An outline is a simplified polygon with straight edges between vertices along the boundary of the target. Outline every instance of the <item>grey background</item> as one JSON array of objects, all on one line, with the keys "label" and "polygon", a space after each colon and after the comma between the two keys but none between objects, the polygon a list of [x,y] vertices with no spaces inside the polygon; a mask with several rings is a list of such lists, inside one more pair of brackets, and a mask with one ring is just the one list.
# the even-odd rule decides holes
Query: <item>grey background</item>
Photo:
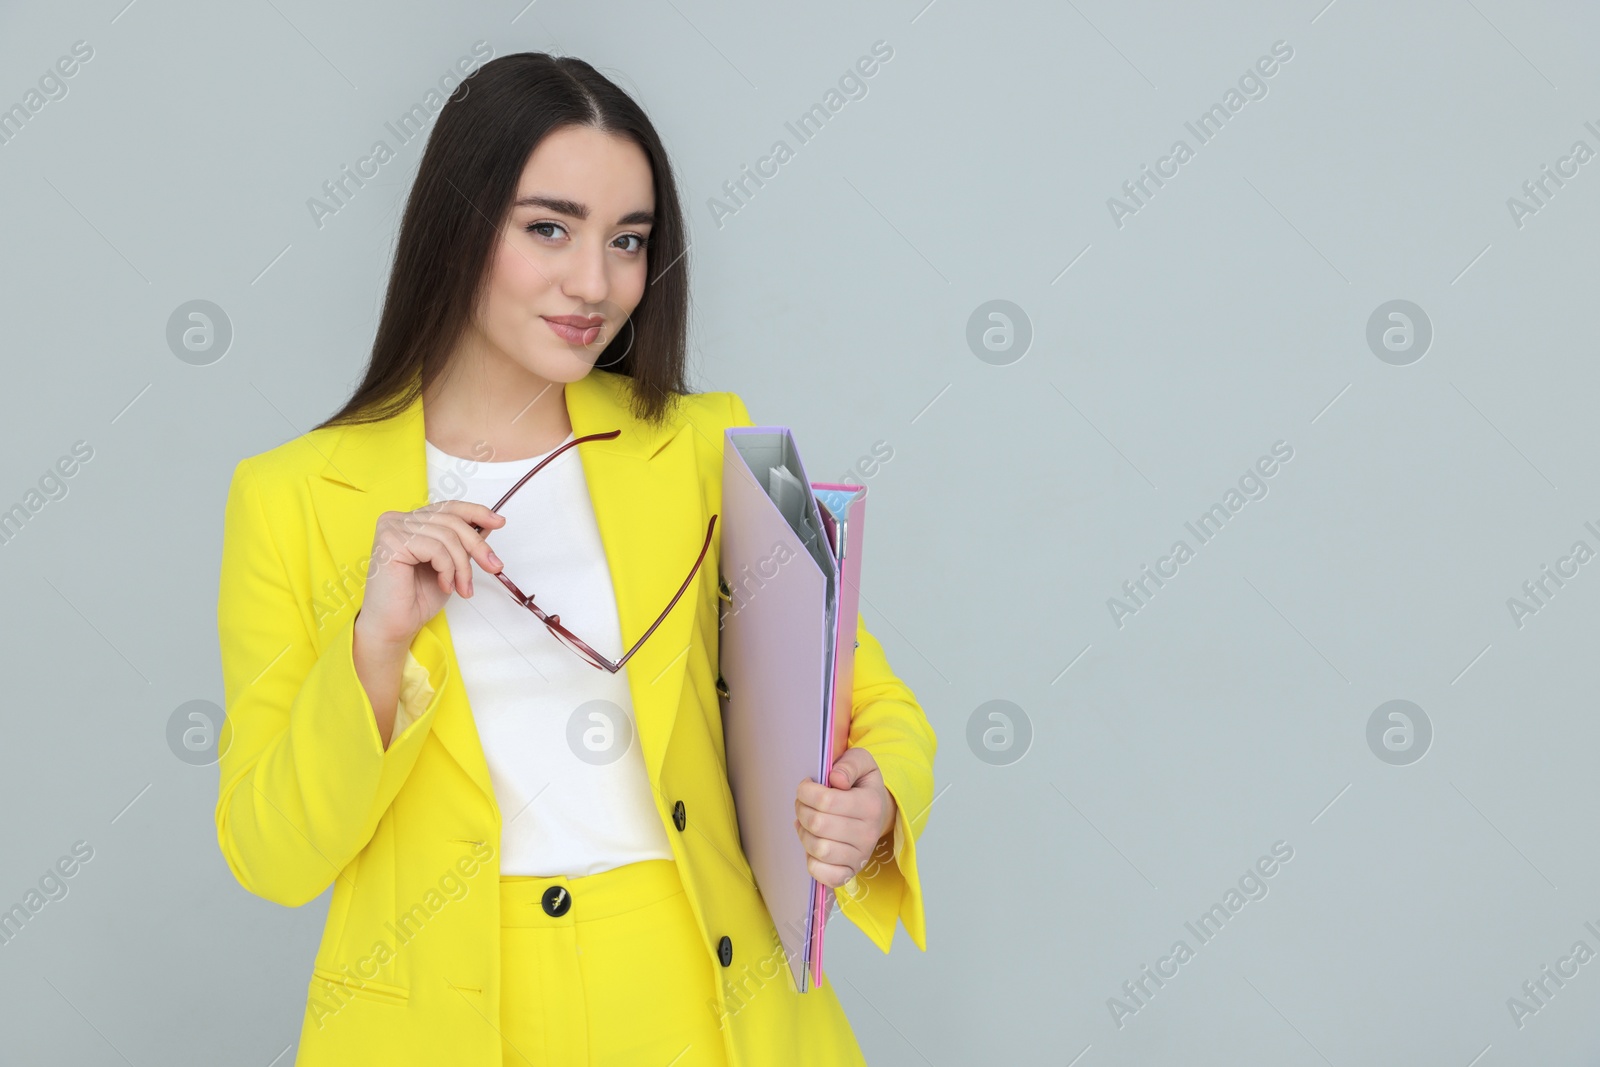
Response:
[{"label": "grey background", "polygon": [[[765,8],[704,2],[322,5],[115,1],[11,8],[0,19],[0,106],[15,103],[79,39],[95,54],[0,153],[6,379],[0,507],[15,504],[80,439],[95,455],[0,553],[8,596],[0,905],[11,906],[79,839],[95,856],[0,954],[0,1027],[8,1061],[86,1064],[288,1064],[326,899],[292,912],[249,896],[231,880],[215,844],[216,770],[176,759],[165,734],[175,708],[221,697],[214,611],[223,504],[233,463],[297,435],[334,410],[358,377],[375,327],[401,205],[422,149],[415,141],[319,230],[305,204],[480,39],[496,54],[543,49],[585,57],[637,95],[673,153],[693,228],[694,381],[741,393],[757,421],[793,425],[815,478],[843,472],[881,441],[894,451],[872,478],[864,615],[939,732],[938,798],[919,848],[930,948],[919,954],[901,929],[887,957],[846,923],[830,939],[830,974],[873,1064],[1592,1064],[1600,1050],[1600,962],[1591,961],[1519,1028],[1506,1002],[1600,923],[1595,708],[1600,562],[1590,562],[1519,628],[1506,601],[1600,522],[1594,443],[1594,250],[1600,161],[1590,162],[1519,228],[1506,201],[1600,122],[1591,7],[1503,0],[1197,5],[903,3]],[[1117,625],[1107,604],[1279,440],[1294,456],[1139,612]],[[193,367],[167,346],[168,316],[195,298],[219,304],[235,333],[223,359]],[[1435,336],[1420,361],[1392,366],[1367,346],[1368,316],[1396,298],[1424,308]],[[1414,701],[1433,727],[1425,756],[1394,766],[1367,745],[1368,718],[1387,700]],[[881,39],[894,55],[808,145],[785,130]],[[1185,130],[1278,41],[1294,54],[1208,145]],[[1295,853],[1208,945],[1185,930],[1280,840]],[[969,317],[997,298],[1023,309],[1032,345],[994,364],[967,345]],[[1196,155],[1119,228],[1106,202],[1181,137]],[[707,201],[782,137],[796,156],[719,227]],[[1195,955],[1120,1027],[1107,1002],[1182,937]],[[971,718],[995,699],[1015,704],[1013,746],[997,755],[968,741]]]}]

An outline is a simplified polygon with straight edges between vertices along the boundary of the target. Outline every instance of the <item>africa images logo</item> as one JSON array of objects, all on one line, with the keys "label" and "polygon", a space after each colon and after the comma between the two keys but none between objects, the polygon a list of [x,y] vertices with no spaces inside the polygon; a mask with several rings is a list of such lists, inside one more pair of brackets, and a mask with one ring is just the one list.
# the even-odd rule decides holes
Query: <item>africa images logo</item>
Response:
[{"label": "africa images logo", "polygon": [[1233,517],[1241,512],[1248,502],[1264,499],[1269,493],[1268,480],[1295,456],[1292,446],[1280,438],[1272,447],[1270,454],[1262,456],[1238,478],[1237,488],[1230,486],[1221,499],[1184,526],[1197,542],[1192,547],[1184,537],[1175,541],[1167,554],[1156,559],[1153,572],[1149,563],[1143,566],[1139,577],[1125,581],[1122,585],[1123,597],[1114,596],[1107,599],[1106,604],[1112,620],[1120,631],[1127,617],[1137,614],[1169,580],[1177,576],[1182,565],[1196,557],[1198,547],[1210,543]]},{"label": "africa images logo", "polygon": [[1149,1006],[1157,992],[1180,974],[1182,968],[1196,957],[1198,949],[1215,940],[1232,918],[1242,912],[1247,903],[1264,900],[1270,892],[1269,882],[1296,854],[1291,844],[1281,839],[1273,843],[1269,855],[1262,855],[1223,893],[1222,897],[1193,921],[1185,921],[1184,927],[1195,943],[1181,937],[1174,941],[1168,953],[1149,964],[1142,965],[1138,976],[1123,983],[1120,996],[1107,997],[1107,1007],[1113,1022],[1120,1031],[1126,1024],[1126,1020]]},{"label": "africa images logo", "polygon": [[1236,86],[1230,86],[1219,101],[1200,113],[1193,122],[1185,121],[1184,126],[1195,139],[1194,146],[1182,137],[1175,140],[1166,154],[1156,160],[1154,170],[1146,163],[1138,176],[1123,182],[1121,188],[1125,198],[1109,197],[1106,202],[1112,223],[1120,230],[1124,227],[1126,218],[1137,214],[1164,185],[1179,174],[1181,167],[1195,158],[1198,148],[1213,141],[1233,118],[1243,110],[1248,102],[1264,99],[1269,93],[1268,83],[1294,56],[1294,49],[1284,39],[1273,42],[1270,55],[1263,55],[1237,79]]}]

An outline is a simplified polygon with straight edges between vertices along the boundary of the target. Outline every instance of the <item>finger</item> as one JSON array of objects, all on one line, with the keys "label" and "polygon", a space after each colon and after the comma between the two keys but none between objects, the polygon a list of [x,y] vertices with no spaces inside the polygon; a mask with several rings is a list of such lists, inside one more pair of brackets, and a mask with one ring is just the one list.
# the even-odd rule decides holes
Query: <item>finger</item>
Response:
[{"label": "finger", "polygon": [[845,754],[833,762],[830,772],[826,779],[828,784],[836,788],[848,788],[862,775],[863,771],[852,754],[856,750],[847,750]]},{"label": "finger", "polygon": [[871,821],[873,798],[864,791],[825,789],[815,803],[797,798],[797,810],[803,808],[815,812],[817,816]]},{"label": "finger", "polygon": [[796,820],[796,830],[807,855],[823,863],[840,866],[848,866],[857,850],[846,842],[834,840],[812,833]]},{"label": "finger", "polygon": [[503,563],[490,547],[484,535],[464,518],[458,515],[446,513],[439,513],[434,517],[433,522],[444,526],[453,532],[468,554],[487,572],[493,574],[503,569]]},{"label": "finger", "polygon": [[452,563],[452,583],[463,597],[471,597],[473,590],[471,560],[455,529],[446,522],[433,518],[423,522],[420,534],[440,543],[449,555]]},{"label": "finger", "polygon": [[419,532],[407,538],[408,549],[420,562],[432,566],[436,572],[441,591],[448,596],[452,587],[460,581],[457,560],[445,543],[427,532]]},{"label": "finger", "polygon": [[812,825],[815,820],[825,817],[829,814],[803,800],[797,799],[795,803],[796,816],[805,820],[808,825]]},{"label": "finger", "polygon": [[797,786],[797,798],[810,806],[823,810],[832,810],[832,805],[841,791],[821,784],[806,778]]},{"label": "finger", "polygon": [[479,530],[498,529],[507,521],[505,517],[483,504],[459,500],[448,500],[441,502],[439,510],[444,513],[460,517],[466,522]]},{"label": "finger", "polygon": [[435,520],[429,523],[430,528],[429,533],[442,544],[451,557],[455,571],[454,583],[459,594],[464,597],[471,597],[473,593],[473,577],[470,557],[455,530],[446,523]]},{"label": "finger", "polygon": [[[442,545],[434,547],[424,542],[421,533],[426,524],[413,512],[384,512],[379,517],[375,542],[374,555],[381,553],[386,562],[415,568],[424,563],[431,563],[443,549]],[[453,565],[441,566],[434,564],[435,580],[442,594],[448,595],[450,588],[449,580],[453,573]]]},{"label": "finger", "polygon": [[414,567],[425,560],[425,556],[417,551],[416,540],[419,532],[426,527],[410,513],[385,513],[379,524],[375,554],[381,549],[386,561]]},{"label": "finger", "polygon": [[[831,888],[841,886],[855,876],[855,868],[845,864],[830,862],[826,853],[820,856],[814,849],[833,843],[821,842],[817,844],[808,843],[808,835],[797,823],[796,828],[806,849],[808,872],[818,881]],[[810,842],[817,842],[816,838],[810,838]]]},{"label": "finger", "polygon": [[843,843],[863,839],[866,835],[869,823],[865,820],[819,812],[815,809],[797,808],[796,819],[806,831],[820,838]]},{"label": "finger", "polygon": [[838,889],[847,884],[853,875],[848,869],[821,864],[814,860],[808,860],[808,871],[820,884],[830,889]]}]

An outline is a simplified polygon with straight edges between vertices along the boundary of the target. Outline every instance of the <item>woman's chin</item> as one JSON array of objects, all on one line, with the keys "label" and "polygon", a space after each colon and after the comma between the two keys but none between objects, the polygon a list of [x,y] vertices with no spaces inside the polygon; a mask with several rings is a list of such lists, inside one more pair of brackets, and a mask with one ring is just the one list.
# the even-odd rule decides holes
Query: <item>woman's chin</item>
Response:
[{"label": "woman's chin", "polygon": [[584,377],[594,366],[599,353],[599,345],[591,352],[576,346],[565,345],[559,342],[552,343],[527,344],[516,356],[516,362],[530,373],[551,382],[569,382]]}]

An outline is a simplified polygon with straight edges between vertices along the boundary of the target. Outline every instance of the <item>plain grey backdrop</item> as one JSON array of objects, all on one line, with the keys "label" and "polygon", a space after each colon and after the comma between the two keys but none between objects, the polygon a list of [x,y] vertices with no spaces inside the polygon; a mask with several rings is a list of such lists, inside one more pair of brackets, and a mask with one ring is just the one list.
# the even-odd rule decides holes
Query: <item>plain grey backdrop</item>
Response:
[{"label": "plain grey backdrop", "polygon": [[[225,494],[234,463],[305,432],[347,397],[370,349],[402,206],[424,142],[390,130],[457,62],[538,49],[583,57],[630,89],[662,130],[691,219],[694,384],[739,392],[757,422],[792,425],[817,479],[872,467],[863,613],[938,731],[937,798],[918,851],[927,904],[928,952],[899,931],[887,957],[845,922],[830,940],[830,973],[872,1064],[1591,1065],[1600,1053],[1600,785],[1596,778],[1600,531],[1593,265],[1600,182],[1595,10],[1573,2],[993,3],[745,5],[701,0],[438,4],[106,2],[10,6],[0,18],[0,296],[6,345],[0,570],[12,607],[5,632],[0,909],[25,908],[0,944],[0,1059],[17,1063],[287,1065],[327,899],[287,911],[235,885],[215,845],[216,771],[172,739],[185,705],[222,700],[214,604]],[[382,139],[395,155],[331,214],[324,188]],[[195,351],[174,340],[173,322],[212,328]]]}]

